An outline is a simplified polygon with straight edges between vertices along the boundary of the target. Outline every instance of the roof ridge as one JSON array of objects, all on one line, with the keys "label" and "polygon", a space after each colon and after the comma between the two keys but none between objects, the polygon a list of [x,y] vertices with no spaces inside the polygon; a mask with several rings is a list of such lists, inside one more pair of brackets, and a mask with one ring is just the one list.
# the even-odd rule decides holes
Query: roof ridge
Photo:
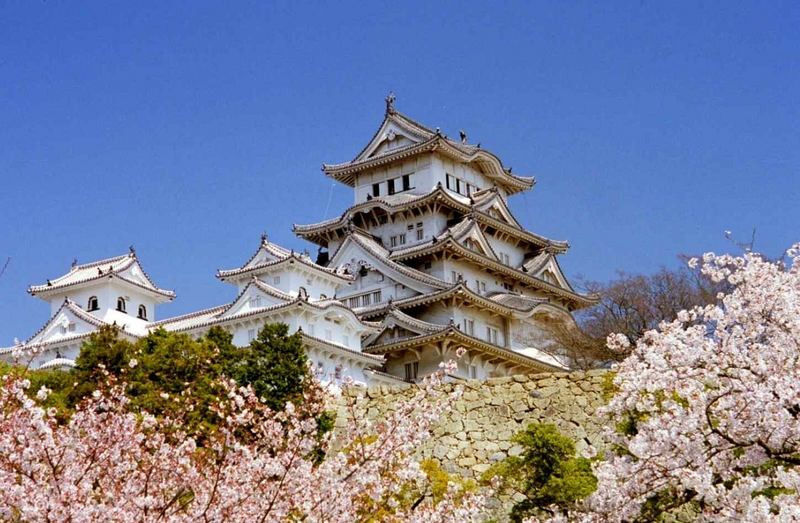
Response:
[{"label": "roof ridge", "polygon": [[70,268],[70,272],[84,269],[91,268],[108,263],[112,263],[128,257],[136,259],[136,256],[134,252],[129,252],[124,254],[111,257],[82,264],[77,264]]}]

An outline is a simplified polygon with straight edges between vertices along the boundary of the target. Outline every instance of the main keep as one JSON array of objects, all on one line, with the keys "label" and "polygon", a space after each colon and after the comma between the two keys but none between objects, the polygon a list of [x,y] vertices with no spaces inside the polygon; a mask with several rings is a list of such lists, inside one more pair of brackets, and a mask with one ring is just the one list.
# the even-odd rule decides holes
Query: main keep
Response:
[{"label": "main keep", "polygon": [[173,293],[156,287],[140,266],[135,253],[72,267],[70,273],[28,290],[51,303],[51,319],[36,335],[20,345],[2,350],[5,359],[34,348],[33,366],[64,367],[72,366],[82,340],[103,323],[115,323],[127,337],[137,338],[158,327],[201,337],[214,324],[232,331],[235,344],[247,345],[264,323],[283,321],[304,337],[310,361],[330,380],[346,376],[365,384],[414,381],[434,371],[461,348],[466,349],[454,378],[483,378],[570,368],[571,363],[552,338],[550,327],[575,323],[570,313],[597,301],[574,290],[560,269],[557,257],[567,251],[569,245],[525,230],[509,210],[508,197],[532,188],[535,179],[514,175],[495,154],[468,142],[464,132],[457,141],[396,111],[392,95],[387,98],[384,119],[368,143],[350,162],[323,165],[324,175],[353,188],[355,203],[338,217],[315,224],[293,226],[297,236],[320,246],[316,261],[271,243],[264,236],[255,253],[241,267],[217,272],[219,280],[236,286],[239,295],[230,303],[175,318],[154,320],[155,304],[175,298]]}]

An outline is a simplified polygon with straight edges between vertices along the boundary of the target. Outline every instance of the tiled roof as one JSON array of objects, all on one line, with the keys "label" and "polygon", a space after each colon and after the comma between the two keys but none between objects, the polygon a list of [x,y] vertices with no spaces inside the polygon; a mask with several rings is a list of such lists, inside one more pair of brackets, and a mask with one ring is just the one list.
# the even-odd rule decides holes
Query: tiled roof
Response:
[{"label": "tiled roof", "polygon": [[[346,281],[351,281],[352,277],[338,272],[334,269],[321,266],[313,262],[308,256],[291,251],[277,245],[268,241],[266,237],[262,237],[261,245],[245,264],[238,268],[226,270],[218,270],[217,277],[223,280],[228,278],[265,270],[285,264],[290,263],[298,262],[311,269],[323,274],[337,278]],[[251,264],[263,249],[276,258],[259,263]]]},{"label": "tiled roof", "polygon": [[583,296],[569,289],[565,289],[557,285],[552,284],[516,268],[508,266],[463,246],[454,239],[448,230],[443,235],[428,243],[394,251],[390,254],[391,258],[397,261],[402,261],[444,250],[454,252],[483,266],[504,274],[539,289],[556,295],[583,306],[591,305],[597,302],[597,297],[593,295]]},{"label": "tiled roof", "polygon": [[512,350],[495,345],[466,334],[452,325],[444,329],[430,334],[426,334],[365,348],[365,352],[381,355],[424,345],[446,339],[450,339],[469,348],[502,357],[512,362],[534,369],[546,371],[563,371],[564,367],[556,366],[548,362],[542,361]]},{"label": "tiled roof", "polygon": [[380,356],[354,350],[308,334],[301,330],[300,331],[300,336],[309,341],[315,342],[318,346],[322,346],[333,352],[341,352],[350,356],[365,360],[371,364],[382,363],[384,359]]},{"label": "tiled roof", "polygon": [[[470,202],[469,198],[452,193],[439,186],[428,193],[423,195],[408,194],[406,193],[379,197],[351,206],[339,217],[312,224],[302,225],[294,224],[293,231],[298,235],[314,242],[314,235],[323,233],[328,230],[336,230],[346,227],[350,218],[357,213],[366,213],[375,208],[381,208],[390,214],[411,208],[415,208],[426,205],[435,200],[445,204],[458,211],[465,214],[471,213],[478,222],[485,226],[490,226],[513,236],[530,242],[541,247],[549,247],[560,253],[568,249],[568,242],[549,239],[498,219],[478,209]],[[484,201],[489,196],[497,195],[490,189],[482,191]]]},{"label": "tiled roof", "polygon": [[43,326],[25,341],[23,345],[27,345],[55,321],[55,319],[64,309],[68,310],[75,315],[93,326],[98,327],[109,324],[88,312],[84,311],[80,306],[71,300],[65,299],[61,306],[48,320]]},{"label": "tiled roof", "polygon": [[385,314],[393,308],[404,309],[435,303],[456,296],[499,313],[508,315],[529,314],[533,309],[542,304],[549,303],[548,300],[524,296],[514,293],[496,293],[490,296],[483,296],[470,289],[465,283],[459,282],[444,290],[434,292],[393,301],[389,304],[382,304],[374,306],[354,309],[356,313],[363,317],[373,317]]},{"label": "tiled roof", "polygon": [[[171,299],[175,297],[175,292],[158,288],[141,266],[134,251],[127,254],[80,265],[74,265],[68,273],[44,284],[30,286],[28,292],[33,295],[59,290],[73,286],[98,280],[105,278],[114,277],[147,291],[152,292]],[[120,275],[135,264],[137,264],[145,281],[144,284]]]},{"label": "tiled roof", "polygon": [[363,170],[376,167],[404,159],[424,152],[435,151],[459,161],[466,163],[474,162],[485,167],[484,172],[502,186],[508,194],[512,194],[529,189],[535,184],[534,178],[522,177],[511,174],[504,168],[500,159],[493,154],[485,150],[476,148],[468,148],[447,139],[441,135],[436,135],[419,143],[394,149],[382,155],[353,162],[347,162],[339,164],[323,164],[323,171],[329,176],[348,185],[354,185],[354,174]]},{"label": "tiled roof", "polygon": [[308,307],[319,310],[325,310],[331,308],[339,309],[346,313],[351,315],[367,330],[374,330],[372,326],[362,322],[352,311],[337,300],[322,300],[315,302],[298,297],[286,302],[252,309],[227,316],[222,315],[230,308],[230,304],[174,318],[162,320],[150,326],[155,327],[163,327],[171,331],[183,331],[201,328],[261,315],[267,315],[299,307]]},{"label": "tiled roof", "polygon": [[377,242],[368,236],[357,232],[353,232],[348,235],[349,239],[357,244],[371,254],[381,263],[383,263],[400,273],[408,277],[437,288],[445,288],[449,285],[445,282],[424,272],[414,269],[403,264],[395,262],[390,259],[390,252]]}]

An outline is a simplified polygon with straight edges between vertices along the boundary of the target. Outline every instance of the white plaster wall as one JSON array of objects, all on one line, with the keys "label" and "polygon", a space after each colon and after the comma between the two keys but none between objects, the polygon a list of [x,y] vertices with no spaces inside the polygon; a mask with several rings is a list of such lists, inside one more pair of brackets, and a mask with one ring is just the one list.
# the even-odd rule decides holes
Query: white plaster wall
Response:
[{"label": "white plaster wall", "polygon": [[[92,315],[109,323],[115,322],[119,325],[126,325],[129,331],[137,334],[145,332],[148,322],[156,321],[156,301],[146,294],[139,292],[112,279],[102,281],[91,287],[76,289],[70,289],[49,299],[51,312],[51,317],[63,304],[65,296],[77,304],[84,310],[88,308],[88,299],[92,296],[97,296],[100,310],[91,312]],[[116,310],[118,296],[126,299],[126,314]],[[137,319],[139,305],[144,305],[147,310],[147,321]]]},{"label": "white plaster wall", "polygon": [[[407,174],[411,175],[411,189],[405,192],[412,194],[424,194],[430,191],[436,183],[431,184],[432,178],[430,170],[431,154],[424,154],[401,162],[395,162],[390,165],[377,168],[359,173],[356,178],[354,193],[355,197],[355,203],[360,203],[366,201],[368,196],[372,196],[372,185],[378,182],[381,186],[380,196],[388,195],[387,180],[394,178],[399,178]],[[402,192],[402,184],[400,179],[396,185],[396,194]]]}]

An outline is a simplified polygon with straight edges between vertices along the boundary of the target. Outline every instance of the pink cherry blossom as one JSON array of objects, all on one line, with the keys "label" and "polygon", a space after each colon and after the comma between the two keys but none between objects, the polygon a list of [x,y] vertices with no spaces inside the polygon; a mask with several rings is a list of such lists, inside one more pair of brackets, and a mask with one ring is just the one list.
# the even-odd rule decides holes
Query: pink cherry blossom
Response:
[{"label": "pink cherry blossom", "polygon": [[[423,496],[415,503],[404,502],[403,496],[426,481],[413,453],[430,435],[431,426],[450,406],[458,393],[444,394],[436,388],[448,370],[452,371],[452,366],[423,382],[408,401],[400,402],[384,420],[370,420],[356,414],[357,393],[343,394],[346,407],[336,439],[318,437],[316,417],[331,400],[320,387],[311,387],[302,402],[278,413],[270,411],[249,389],[226,383],[227,396],[218,401],[219,431],[201,446],[190,436],[181,432],[180,420],[158,419],[145,413],[129,413],[123,385],[114,385],[84,401],[66,424],[58,424],[54,410],[46,410],[27,394],[27,381],[7,376],[0,387],[0,519],[37,522],[154,521],[271,522],[286,521],[333,522],[373,521],[379,510],[381,521],[441,522],[446,521],[480,521],[486,496],[476,492],[463,492],[454,487],[438,504]],[[314,451],[326,450],[325,459],[319,462]]]}]

